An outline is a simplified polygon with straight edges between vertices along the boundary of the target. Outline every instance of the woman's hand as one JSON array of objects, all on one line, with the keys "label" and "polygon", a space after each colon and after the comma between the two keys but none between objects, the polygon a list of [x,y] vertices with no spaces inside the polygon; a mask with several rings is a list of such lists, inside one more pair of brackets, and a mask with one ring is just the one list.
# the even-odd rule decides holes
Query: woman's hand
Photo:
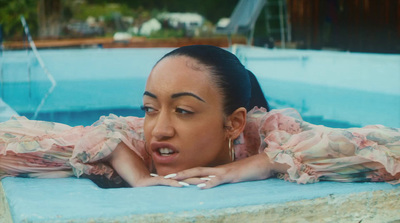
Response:
[{"label": "woman's hand", "polygon": [[248,181],[261,180],[269,178],[273,176],[277,173],[282,173],[288,170],[287,164],[271,163],[265,152],[242,160],[236,161],[228,164],[215,167],[198,167],[185,170],[177,173],[176,176],[171,178],[178,181],[184,181],[191,184],[197,184],[198,187],[205,189],[214,187],[221,184]]},{"label": "woman's hand", "polygon": [[133,187],[142,187],[160,185],[164,185],[168,186],[179,187],[186,186],[187,184],[183,182],[179,182],[173,179],[167,178],[160,176],[151,175],[145,164],[141,158],[133,151],[127,147],[124,143],[120,143],[107,160],[120,176]]}]

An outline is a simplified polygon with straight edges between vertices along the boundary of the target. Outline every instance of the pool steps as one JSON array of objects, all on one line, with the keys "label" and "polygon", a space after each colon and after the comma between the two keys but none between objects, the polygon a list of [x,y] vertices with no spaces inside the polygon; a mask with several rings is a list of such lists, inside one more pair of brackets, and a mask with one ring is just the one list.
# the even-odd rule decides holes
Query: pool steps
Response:
[{"label": "pool steps", "polygon": [[203,190],[193,186],[178,188],[159,186],[139,188],[102,189],[87,179],[68,178],[60,179],[36,179],[7,177],[2,180],[5,198],[0,198],[2,202],[8,202],[9,208],[9,213],[5,212],[7,204],[3,203],[0,209],[0,222],[11,222],[10,217],[15,222],[29,222],[33,223],[56,222],[71,222],[75,223],[92,222],[242,222],[395,222],[400,221],[400,213],[397,209],[400,205],[400,187],[385,183],[349,183],[321,182],[313,184],[300,185],[276,179],[222,185],[215,188]]}]

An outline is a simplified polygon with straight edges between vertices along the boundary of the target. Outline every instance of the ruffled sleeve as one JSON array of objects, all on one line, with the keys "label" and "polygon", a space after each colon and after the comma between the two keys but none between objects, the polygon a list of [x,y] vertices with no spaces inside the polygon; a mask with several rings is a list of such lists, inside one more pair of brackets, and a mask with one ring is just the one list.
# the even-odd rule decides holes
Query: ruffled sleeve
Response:
[{"label": "ruffled sleeve", "polygon": [[340,129],[311,124],[304,121],[295,109],[274,110],[269,112],[256,108],[249,112],[248,125],[257,126],[261,141],[259,144],[260,152],[265,152],[272,162],[287,164],[289,167],[288,172],[278,176],[287,180],[302,183],[310,183],[322,180],[328,180],[345,182],[366,181],[387,181],[395,184],[400,182],[400,129],[386,127],[379,125],[374,125],[358,128]]},{"label": "ruffled sleeve", "polygon": [[107,178],[111,178],[114,172],[112,168],[104,162],[101,161],[109,156],[119,143],[123,143],[138,154],[149,167],[150,163],[149,157],[146,152],[143,131],[143,118],[131,117],[119,117],[111,114],[111,115],[102,117],[95,123],[91,126],[86,128],[86,131],[77,143],[70,159],[70,163],[73,169],[74,175],[78,177],[84,174],[89,175],[93,174],[106,176]]},{"label": "ruffled sleeve", "polygon": [[47,178],[54,177],[67,177],[72,175],[70,166],[68,161],[71,156],[74,146],[85,130],[83,126],[72,127],[59,123],[31,120],[24,117],[12,117],[10,120],[0,123],[0,179],[6,176],[37,177],[43,177]]}]

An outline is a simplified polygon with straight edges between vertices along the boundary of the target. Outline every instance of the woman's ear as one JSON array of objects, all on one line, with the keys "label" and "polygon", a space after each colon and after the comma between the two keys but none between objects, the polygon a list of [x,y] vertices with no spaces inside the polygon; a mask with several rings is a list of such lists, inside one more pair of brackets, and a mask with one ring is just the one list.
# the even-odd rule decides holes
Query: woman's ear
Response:
[{"label": "woman's ear", "polygon": [[232,139],[236,139],[243,131],[245,127],[246,123],[246,118],[247,112],[245,108],[243,107],[239,107],[241,108],[236,109],[232,114],[227,117],[226,121],[226,125],[227,136]]}]

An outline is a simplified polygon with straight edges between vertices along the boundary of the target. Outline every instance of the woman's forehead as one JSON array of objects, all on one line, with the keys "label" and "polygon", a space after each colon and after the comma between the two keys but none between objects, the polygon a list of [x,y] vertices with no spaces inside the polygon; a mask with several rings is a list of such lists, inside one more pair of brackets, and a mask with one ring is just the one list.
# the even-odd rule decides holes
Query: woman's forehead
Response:
[{"label": "woman's forehead", "polygon": [[170,56],[160,60],[154,68],[157,68],[158,66],[162,66],[162,67],[170,65],[170,66],[175,67],[183,67],[192,69],[197,71],[208,72],[210,70],[206,68],[208,67],[196,59],[188,56],[182,55],[173,55],[175,56]]},{"label": "woman's forehead", "polygon": [[158,96],[165,96],[169,98],[172,95],[184,92],[190,92],[208,101],[210,97],[218,97],[219,93],[218,89],[213,81],[209,72],[204,66],[198,66],[199,64],[194,59],[183,56],[173,56],[175,57],[166,58],[159,62],[152,70],[146,84],[146,91],[154,94]]},{"label": "woman's forehead", "polygon": [[174,56],[166,58],[162,60],[153,68],[147,81],[147,87],[153,84],[160,85],[175,85],[183,87],[187,85],[196,88],[202,85],[205,85],[214,87],[214,85],[208,68],[204,65],[200,63],[196,60],[192,58],[184,56]]}]

